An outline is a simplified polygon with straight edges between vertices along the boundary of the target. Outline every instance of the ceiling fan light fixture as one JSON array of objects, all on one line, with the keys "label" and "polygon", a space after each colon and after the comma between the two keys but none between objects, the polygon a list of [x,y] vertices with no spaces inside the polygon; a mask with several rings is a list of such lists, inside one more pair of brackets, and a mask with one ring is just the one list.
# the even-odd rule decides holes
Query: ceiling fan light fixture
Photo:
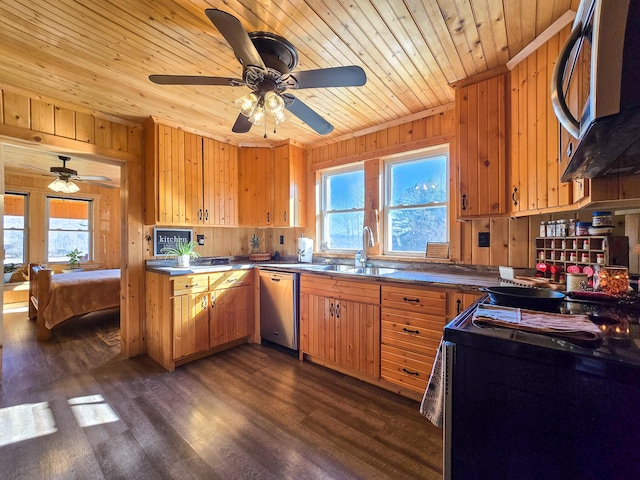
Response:
[{"label": "ceiling fan light fixture", "polygon": [[262,106],[257,106],[250,115],[249,120],[253,125],[259,126],[263,126],[265,123],[265,110]]},{"label": "ceiling fan light fixture", "polygon": [[271,115],[275,115],[284,111],[285,105],[283,98],[278,94],[272,91],[270,91],[265,93],[264,98],[264,108],[266,113]]},{"label": "ceiling fan light fixture", "polygon": [[254,93],[250,93],[241,97],[240,97],[235,100],[235,105],[245,117],[250,117],[255,108],[258,103],[258,98]]},{"label": "ceiling fan light fixture", "polygon": [[81,189],[73,181],[67,180],[66,181],[59,178],[49,184],[48,188],[56,192],[63,193],[74,193],[79,191]]},{"label": "ceiling fan light fixture", "polygon": [[284,110],[282,110],[280,111],[275,113],[274,116],[275,120],[275,124],[276,126],[284,122],[286,119],[284,112]]}]

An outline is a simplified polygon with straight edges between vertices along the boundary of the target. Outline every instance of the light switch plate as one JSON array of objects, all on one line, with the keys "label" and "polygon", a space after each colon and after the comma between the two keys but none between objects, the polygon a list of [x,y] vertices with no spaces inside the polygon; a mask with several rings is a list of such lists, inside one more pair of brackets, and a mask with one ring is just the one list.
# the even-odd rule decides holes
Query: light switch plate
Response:
[{"label": "light switch plate", "polygon": [[488,232],[479,232],[478,235],[478,246],[481,247],[489,247],[490,245],[490,233]]}]

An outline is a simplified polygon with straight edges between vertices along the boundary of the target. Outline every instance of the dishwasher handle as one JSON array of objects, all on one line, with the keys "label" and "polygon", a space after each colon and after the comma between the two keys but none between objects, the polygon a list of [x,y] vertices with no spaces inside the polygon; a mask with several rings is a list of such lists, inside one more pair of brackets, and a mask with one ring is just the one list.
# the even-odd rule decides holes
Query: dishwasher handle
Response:
[{"label": "dishwasher handle", "polygon": [[270,280],[273,282],[280,282],[281,280],[281,278],[277,277],[272,277],[274,276],[270,277]]}]

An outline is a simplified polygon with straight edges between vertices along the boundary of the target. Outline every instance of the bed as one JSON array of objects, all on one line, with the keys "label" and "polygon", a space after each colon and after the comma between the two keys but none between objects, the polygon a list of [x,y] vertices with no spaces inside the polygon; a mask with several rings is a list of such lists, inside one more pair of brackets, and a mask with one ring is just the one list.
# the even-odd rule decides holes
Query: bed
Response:
[{"label": "bed", "polygon": [[36,321],[36,335],[38,340],[48,340],[51,336],[51,330],[58,325],[71,318],[102,310],[114,308],[120,305],[120,269],[83,271],[60,274],[53,274],[52,270],[36,264],[30,264],[29,287],[29,318]]}]

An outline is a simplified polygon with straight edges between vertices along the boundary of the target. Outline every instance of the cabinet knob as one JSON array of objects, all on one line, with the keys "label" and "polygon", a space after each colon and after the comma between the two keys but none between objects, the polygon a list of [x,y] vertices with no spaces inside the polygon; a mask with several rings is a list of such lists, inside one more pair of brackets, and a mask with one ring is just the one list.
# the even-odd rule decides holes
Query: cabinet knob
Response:
[{"label": "cabinet knob", "polygon": [[340,318],[340,311],[341,305],[339,304],[336,305],[335,314],[336,318]]},{"label": "cabinet knob", "polygon": [[517,192],[519,192],[518,191],[517,187],[513,187],[513,192],[511,196],[514,206],[517,206],[518,204],[518,198],[519,196]]},{"label": "cabinet knob", "polygon": [[266,217],[267,219],[267,223],[270,223],[270,212],[267,212]]},{"label": "cabinet knob", "polygon": [[467,201],[467,196],[468,195],[464,194],[462,196],[462,204],[461,209],[462,211],[466,211],[467,210],[466,199]]},{"label": "cabinet knob", "polygon": [[456,313],[458,316],[461,312],[461,307],[462,301],[459,299],[457,299],[456,302]]},{"label": "cabinet knob", "polygon": [[410,375],[418,377],[420,375],[419,372],[417,372],[411,371],[405,368],[403,368],[402,371],[407,374]]},{"label": "cabinet knob", "polygon": [[204,210],[200,209],[198,211],[198,216],[199,220],[203,220],[203,211]]},{"label": "cabinet knob", "polygon": [[287,219],[287,213],[285,210],[283,213],[283,219],[286,223]]},{"label": "cabinet knob", "polygon": [[205,221],[208,221],[209,219],[209,214],[208,209],[205,209]]},{"label": "cabinet knob", "polygon": [[198,282],[193,284],[186,284],[185,283],[184,288],[193,288],[199,286]]}]

